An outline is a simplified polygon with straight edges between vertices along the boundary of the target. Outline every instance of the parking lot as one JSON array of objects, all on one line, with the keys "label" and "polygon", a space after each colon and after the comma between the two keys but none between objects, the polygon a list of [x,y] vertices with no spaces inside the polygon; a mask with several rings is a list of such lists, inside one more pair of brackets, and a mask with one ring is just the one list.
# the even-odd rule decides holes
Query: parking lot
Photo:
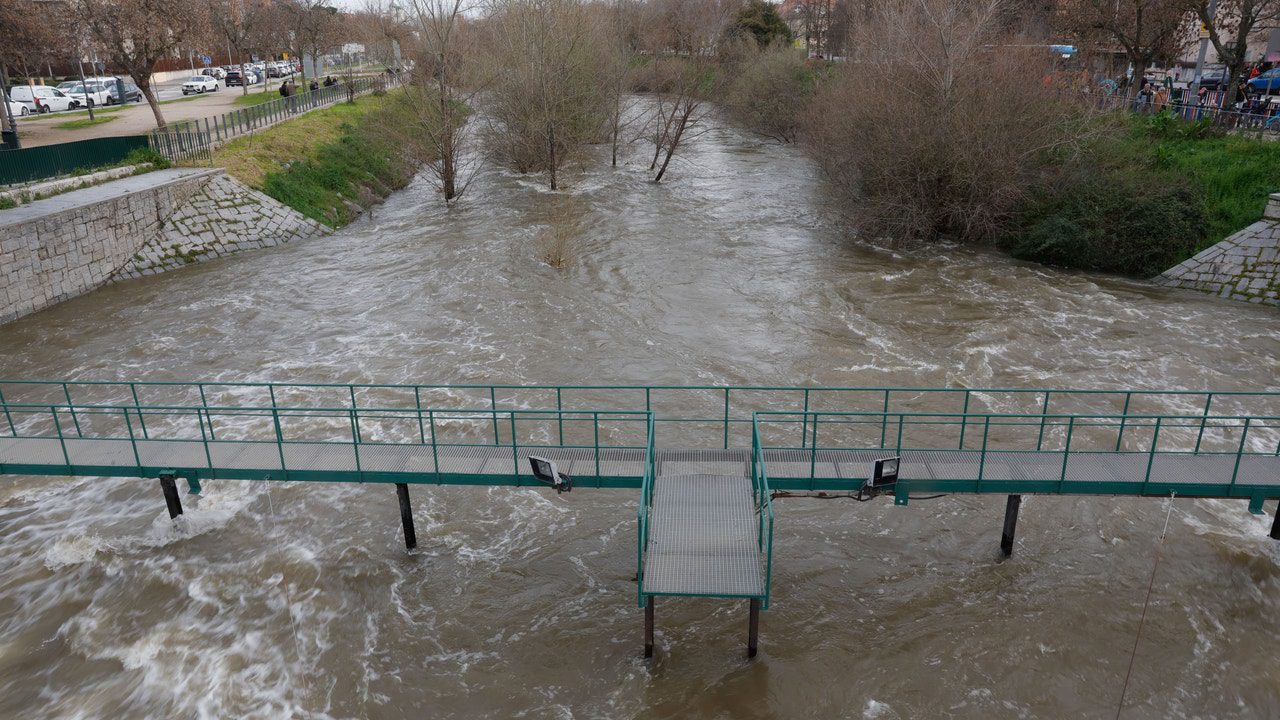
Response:
[{"label": "parking lot", "polygon": [[[85,127],[58,127],[89,120],[88,110],[80,109],[26,116],[17,119],[20,141],[23,147],[33,147],[100,137],[136,135],[155,129],[156,121],[150,106],[145,100],[122,105],[94,108],[97,119],[112,118],[104,122]],[[243,89],[237,86],[227,87],[219,80],[219,90],[201,95],[182,96],[181,88],[188,75],[156,85],[161,111],[167,121],[198,119],[220,114],[239,107],[235,100],[243,95]],[[271,79],[265,86],[265,92],[272,97],[278,97],[279,79]],[[249,94],[255,95],[264,93],[264,84],[249,85]],[[294,75],[293,80],[301,83],[301,75]]]}]

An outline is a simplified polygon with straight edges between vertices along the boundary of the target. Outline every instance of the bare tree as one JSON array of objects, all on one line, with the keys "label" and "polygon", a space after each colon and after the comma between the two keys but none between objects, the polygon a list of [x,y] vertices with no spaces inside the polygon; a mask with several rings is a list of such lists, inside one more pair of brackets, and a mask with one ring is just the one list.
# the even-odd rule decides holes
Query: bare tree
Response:
[{"label": "bare tree", "polygon": [[1257,29],[1280,23],[1280,0],[1223,0],[1216,2],[1209,0],[1187,0],[1188,6],[1202,24],[1220,60],[1226,68],[1227,84],[1224,105],[1229,106],[1235,102],[1239,84],[1244,73],[1250,37]]},{"label": "bare tree", "polygon": [[292,47],[302,67],[302,85],[307,85],[306,64],[306,57],[309,53],[318,69],[319,56],[333,44],[339,16],[337,9],[324,4],[322,0],[285,0],[292,27]]},{"label": "bare tree", "polygon": [[169,57],[186,44],[186,40],[207,26],[205,16],[207,4],[193,0],[79,0],[80,14],[113,63],[132,78],[152,109],[158,128],[167,126],[151,81],[156,63],[163,58]]},{"label": "bare tree", "polygon": [[217,38],[219,44],[225,43],[235,57],[228,57],[228,63],[234,63],[238,57],[241,81],[242,95],[248,95],[248,84],[245,80],[246,74],[245,59],[251,51],[253,35],[250,29],[249,19],[244,3],[239,0],[214,0],[210,15],[210,24],[211,34]]},{"label": "bare tree", "polygon": [[[1188,22],[1187,0],[1071,0],[1060,8],[1060,17],[1063,24],[1085,39],[1094,38],[1102,42],[1113,42],[1119,45],[1136,73],[1140,74],[1156,61],[1174,59],[1185,41]],[[1136,91],[1136,83],[1129,87],[1130,94]]]},{"label": "bare tree", "polygon": [[461,46],[462,35],[467,9],[466,0],[413,0],[413,10],[417,19],[419,44],[415,53],[416,59],[413,84],[406,90],[420,121],[412,131],[416,139],[412,147],[419,159],[427,163],[433,174],[445,203],[451,204],[461,197],[469,183],[472,175],[464,165],[464,132],[474,93],[462,89],[464,57]]},{"label": "bare tree", "polygon": [[648,68],[653,75],[648,85],[654,90],[655,108],[651,133],[655,147],[650,170],[655,172],[654,182],[661,182],[678,150],[693,139],[706,112],[705,102],[715,94],[718,74],[715,69],[717,44],[724,34],[732,5],[710,0],[657,0],[651,10],[657,14],[648,25],[648,51],[655,59]]},{"label": "bare tree", "polygon": [[487,135],[491,153],[500,161],[522,172],[546,172],[551,190],[560,188],[559,168],[573,159],[584,145],[602,139],[606,119],[610,116],[610,97],[604,72],[607,54],[600,17],[581,0],[503,0],[491,18],[489,86],[486,105],[490,122]]}]

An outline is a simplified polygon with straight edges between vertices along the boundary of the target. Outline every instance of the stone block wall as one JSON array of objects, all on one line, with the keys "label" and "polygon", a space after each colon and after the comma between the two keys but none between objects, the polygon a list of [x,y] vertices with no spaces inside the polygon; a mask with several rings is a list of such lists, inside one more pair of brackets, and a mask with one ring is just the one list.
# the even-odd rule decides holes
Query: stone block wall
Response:
[{"label": "stone block wall", "polygon": [[1280,306],[1280,193],[1270,195],[1264,218],[1158,276],[1154,281],[1163,285],[1197,290],[1235,300]]},{"label": "stone block wall", "polygon": [[243,251],[266,248],[327,233],[327,228],[223,173],[218,173],[183,204],[175,209],[134,255],[111,276],[113,281],[150,275]]},{"label": "stone block wall", "polygon": [[12,210],[0,211],[0,323],[7,322],[85,293],[110,282],[149,275],[245,250],[264,248],[329,232],[325,227],[218,171],[160,171],[77,191]]}]

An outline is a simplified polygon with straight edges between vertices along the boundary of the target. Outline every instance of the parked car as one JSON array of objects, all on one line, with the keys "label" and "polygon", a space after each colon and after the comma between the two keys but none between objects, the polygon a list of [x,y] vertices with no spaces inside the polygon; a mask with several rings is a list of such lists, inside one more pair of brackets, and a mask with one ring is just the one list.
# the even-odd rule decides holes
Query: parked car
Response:
[{"label": "parked car", "polygon": [[86,86],[77,83],[62,92],[74,99],[77,107],[82,106],[94,107],[107,104],[110,96],[110,91],[105,83],[86,80]]},{"label": "parked car", "polygon": [[27,116],[31,112],[25,104],[6,98],[6,102],[8,106],[9,111],[13,117]]},{"label": "parked car", "polygon": [[214,78],[216,80],[225,78],[226,70],[220,67],[212,67],[202,70],[201,74],[205,76]]},{"label": "parked car", "polygon": [[240,70],[236,69],[229,72],[224,81],[226,87],[248,85],[252,85],[261,81],[260,77],[254,72],[250,70],[244,71],[242,80],[242,74]]},{"label": "parked car", "polygon": [[1256,77],[1248,81],[1248,86],[1251,91],[1259,92],[1265,94],[1280,94],[1280,67],[1277,67],[1260,74]]},{"label": "parked car", "polygon": [[70,80],[58,84],[56,87],[59,90],[65,92],[70,88],[74,86],[79,84],[79,80]]},{"label": "parked car", "polygon": [[1225,89],[1227,78],[1226,73],[1224,68],[1205,68],[1201,76],[1200,87],[1212,91]]},{"label": "parked car", "polygon": [[[125,80],[125,97],[124,102],[141,102],[143,98],[141,90],[134,84]],[[107,83],[109,95],[107,104],[110,105],[120,103],[118,83],[113,79]]]},{"label": "parked car", "polygon": [[28,107],[33,112],[44,113],[52,111],[64,111],[75,107],[76,101],[53,86],[38,86],[20,85],[13,87],[10,91],[10,98]]},{"label": "parked car", "polygon": [[217,91],[219,86],[216,78],[205,75],[201,75],[191,77],[183,83],[181,90],[183,95],[194,94],[202,94],[207,91],[212,92]]}]

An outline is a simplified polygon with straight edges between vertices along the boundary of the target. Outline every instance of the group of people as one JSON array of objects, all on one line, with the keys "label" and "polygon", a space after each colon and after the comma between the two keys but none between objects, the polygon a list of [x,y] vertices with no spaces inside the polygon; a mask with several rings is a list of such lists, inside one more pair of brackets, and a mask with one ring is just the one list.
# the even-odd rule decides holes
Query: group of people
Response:
[{"label": "group of people", "polygon": [[[291,80],[287,80],[280,85],[279,92],[281,96],[286,98],[294,96],[298,93],[298,86]],[[338,81],[329,76],[326,77],[323,83],[323,87],[330,87],[338,84]],[[314,92],[321,87],[313,77],[308,86],[308,91]]]}]

